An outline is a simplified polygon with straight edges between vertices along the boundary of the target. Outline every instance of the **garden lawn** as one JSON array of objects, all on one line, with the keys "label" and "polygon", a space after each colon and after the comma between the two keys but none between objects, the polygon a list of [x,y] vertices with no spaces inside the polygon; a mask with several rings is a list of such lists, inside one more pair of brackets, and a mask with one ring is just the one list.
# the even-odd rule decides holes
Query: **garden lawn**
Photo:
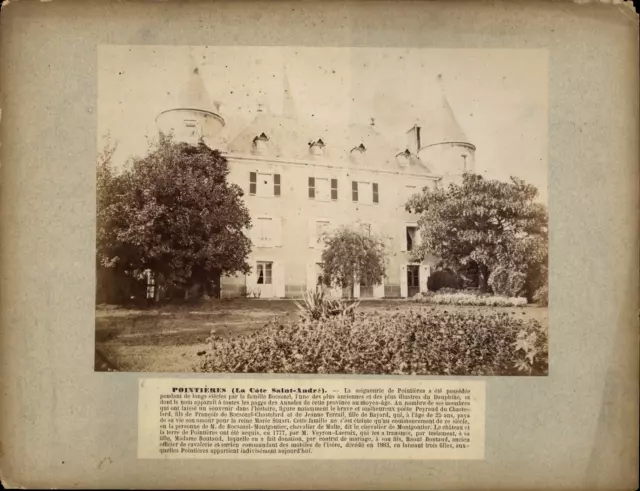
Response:
[{"label": "garden lawn", "polygon": [[[190,372],[199,359],[200,355],[207,349],[206,339],[214,329],[218,336],[239,336],[261,328],[269,319],[280,316],[297,316],[297,309],[292,300],[238,299],[236,300],[204,301],[196,305],[184,306],[166,306],[158,309],[140,310],[99,306],[96,312],[96,370],[109,370],[143,372]],[[379,315],[390,315],[401,310],[420,310],[474,311],[482,313],[506,312],[510,315],[538,320],[544,329],[548,329],[548,309],[541,307],[491,307],[436,305],[423,305],[405,300],[364,300],[357,309],[366,312],[376,311]]]}]

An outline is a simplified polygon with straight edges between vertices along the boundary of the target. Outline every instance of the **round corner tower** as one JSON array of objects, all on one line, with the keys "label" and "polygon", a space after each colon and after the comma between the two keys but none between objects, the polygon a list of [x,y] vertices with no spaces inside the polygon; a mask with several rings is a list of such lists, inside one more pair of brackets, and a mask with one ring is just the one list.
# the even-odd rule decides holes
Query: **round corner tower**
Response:
[{"label": "round corner tower", "polygon": [[426,117],[423,124],[416,125],[407,132],[411,149],[419,158],[421,162],[435,174],[442,176],[443,185],[449,182],[460,183],[465,172],[475,172],[475,145],[470,142],[459,125],[441,86],[431,108]]},{"label": "round corner tower", "polygon": [[177,98],[176,106],[163,111],[156,117],[156,122],[159,132],[166,135],[171,134],[176,140],[192,144],[196,144],[200,138],[207,139],[217,136],[225,125],[225,121],[221,114],[220,103],[210,101],[200,74],[200,70],[191,59],[192,65],[187,83]]}]

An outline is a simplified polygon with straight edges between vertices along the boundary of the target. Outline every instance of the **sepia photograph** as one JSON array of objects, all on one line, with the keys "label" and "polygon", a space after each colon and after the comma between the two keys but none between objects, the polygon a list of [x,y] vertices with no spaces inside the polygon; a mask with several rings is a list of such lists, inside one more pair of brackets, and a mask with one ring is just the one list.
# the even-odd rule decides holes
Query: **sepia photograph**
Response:
[{"label": "sepia photograph", "polygon": [[398,48],[104,45],[99,47],[96,186],[96,279],[95,370],[111,372],[167,372],[485,376],[548,376],[548,58],[544,50],[519,50]]}]

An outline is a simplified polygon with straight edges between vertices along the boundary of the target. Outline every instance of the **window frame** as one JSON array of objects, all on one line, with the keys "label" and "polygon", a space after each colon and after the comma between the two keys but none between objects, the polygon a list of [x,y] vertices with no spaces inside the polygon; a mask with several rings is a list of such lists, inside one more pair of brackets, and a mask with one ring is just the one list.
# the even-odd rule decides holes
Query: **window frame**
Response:
[{"label": "window frame", "polygon": [[331,178],[330,187],[330,197],[332,201],[337,201],[338,199],[338,179],[336,178]]},{"label": "window frame", "polygon": [[[249,171],[249,195],[264,198],[281,197],[282,182],[281,175],[280,173],[269,172]],[[264,184],[259,187],[259,176],[269,176],[271,183]],[[270,193],[268,192],[263,195],[258,192],[263,188],[262,186],[266,186],[266,190],[271,189]]]},{"label": "window frame", "polygon": [[[407,265],[407,287],[415,288],[420,286],[419,275],[420,277],[420,269],[419,265],[409,264],[411,265]],[[411,278],[411,281],[408,279]]]},{"label": "window frame", "polygon": [[274,242],[273,231],[273,226],[274,222],[273,217],[261,216],[256,217],[256,223],[261,224],[268,224],[267,229],[270,233],[268,238],[264,237],[265,228],[261,226],[259,228],[260,235],[259,240],[260,244],[270,244]]},{"label": "window frame", "polygon": [[274,197],[278,197],[281,196],[281,174],[277,173],[273,173],[273,187]]},{"label": "window frame", "polygon": [[316,219],[315,222],[315,239],[316,247],[320,247],[322,245],[321,240],[321,236],[324,231],[320,232],[319,234],[318,224],[325,224],[326,228],[330,227],[331,223],[329,219]]},{"label": "window frame", "polygon": [[249,190],[249,195],[254,196],[258,195],[257,194],[257,172],[250,172],[250,176],[249,183],[250,183]]},{"label": "window frame", "polygon": [[[407,252],[413,251],[417,245],[417,239],[418,227],[417,225],[407,224],[405,227],[405,234],[406,248]],[[410,235],[410,229],[414,230],[413,231],[413,236]],[[409,242],[411,239],[411,247]]]},{"label": "window frame", "polygon": [[[256,261],[256,285],[273,285],[273,261]],[[260,282],[261,277],[263,281]]]},{"label": "window frame", "polygon": [[315,181],[315,177],[308,177],[308,198],[311,199],[315,199],[316,194]]}]

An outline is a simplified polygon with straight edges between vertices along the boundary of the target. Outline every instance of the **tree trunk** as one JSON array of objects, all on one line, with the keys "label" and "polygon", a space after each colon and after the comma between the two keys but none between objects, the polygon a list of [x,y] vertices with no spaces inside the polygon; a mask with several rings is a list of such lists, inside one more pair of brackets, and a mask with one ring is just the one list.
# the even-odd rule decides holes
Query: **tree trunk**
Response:
[{"label": "tree trunk", "polygon": [[489,271],[486,265],[480,264],[478,266],[478,284],[480,292],[485,293],[488,289],[488,283]]},{"label": "tree trunk", "polygon": [[213,298],[219,299],[221,296],[221,271],[217,269],[212,272],[212,280],[206,282],[207,288],[207,295]]}]

